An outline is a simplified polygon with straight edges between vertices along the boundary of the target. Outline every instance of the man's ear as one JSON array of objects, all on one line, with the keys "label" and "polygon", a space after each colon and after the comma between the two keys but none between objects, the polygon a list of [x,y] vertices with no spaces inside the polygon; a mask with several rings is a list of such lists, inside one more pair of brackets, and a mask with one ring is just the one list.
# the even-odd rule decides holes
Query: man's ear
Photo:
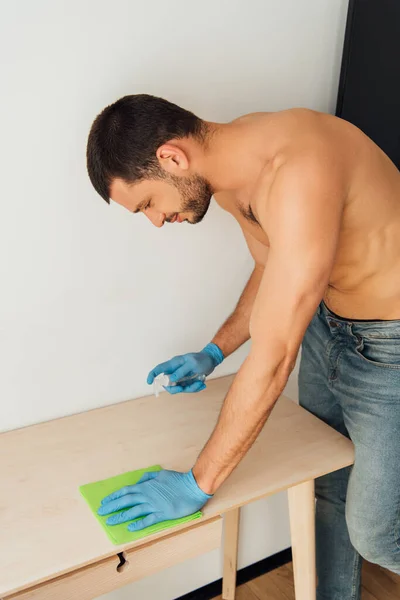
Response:
[{"label": "man's ear", "polygon": [[189,161],[185,152],[177,146],[173,144],[164,144],[157,149],[156,155],[161,167],[167,172],[173,175],[181,175],[189,169]]}]

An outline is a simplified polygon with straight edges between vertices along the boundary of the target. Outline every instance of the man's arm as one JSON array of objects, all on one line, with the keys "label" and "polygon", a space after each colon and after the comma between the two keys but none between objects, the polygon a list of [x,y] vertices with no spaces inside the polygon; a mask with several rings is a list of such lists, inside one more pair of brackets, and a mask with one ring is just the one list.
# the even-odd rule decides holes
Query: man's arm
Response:
[{"label": "man's arm", "polygon": [[256,265],[242,293],[235,309],[218,331],[211,341],[221,349],[225,358],[231,354],[250,338],[249,328],[250,316],[263,274],[264,269],[261,265]]},{"label": "man's arm", "polygon": [[[268,254],[268,247],[262,244],[249,233],[244,231],[247,244],[255,262],[255,267],[252,274],[243,291],[234,311],[220,328],[212,340],[222,352],[222,359],[228,356],[250,338],[249,327],[250,315],[260,283]],[[191,353],[175,357],[166,362],[158,364],[149,374],[147,380],[148,384],[152,384],[155,377],[161,373],[170,374],[170,380],[174,382],[190,373],[195,373],[207,375],[217,366],[220,352],[215,358],[211,343],[200,353]],[[164,388],[171,394],[183,392],[188,393],[200,391],[206,387],[203,381],[196,380],[184,385],[176,385]]]},{"label": "man's arm", "polygon": [[270,247],[268,259],[250,319],[251,351],[241,367],[225,399],[216,427],[193,468],[193,473],[199,487],[208,494],[214,493],[245,455],[261,431],[293,368],[304,333],[325,291],[335,258],[345,192],[333,161],[322,162],[318,157],[302,157],[296,164],[282,165],[277,173],[268,198],[256,208],[260,222],[268,232]]},{"label": "man's arm", "polygon": [[212,340],[222,351],[225,357],[231,354],[250,338],[249,326],[251,313],[268,257],[268,247],[261,243],[245,230],[242,230],[250,252],[255,262],[255,267],[242,293],[235,309],[218,331]]}]

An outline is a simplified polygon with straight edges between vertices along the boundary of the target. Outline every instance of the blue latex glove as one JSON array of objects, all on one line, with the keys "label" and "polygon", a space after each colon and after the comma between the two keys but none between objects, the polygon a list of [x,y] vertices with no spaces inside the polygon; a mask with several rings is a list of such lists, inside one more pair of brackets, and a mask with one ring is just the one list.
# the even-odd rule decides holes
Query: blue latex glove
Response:
[{"label": "blue latex glove", "polygon": [[190,515],[201,509],[212,496],[205,493],[198,486],[191,470],[185,473],[168,470],[162,470],[157,472],[149,472],[144,474],[137,484],[124,487],[104,498],[98,511],[98,515],[107,515],[123,509],[127,509],[112,516],[107,519],[107,524],[114,525],[130,521],[140,517],[145,517],[128,525],[128,531],[137,531],[163,521],[175,519]]},{"label": "blue latex glove", "polygon": [[[224,359],[224,355],[218,346],[213,343],[209,343],[201,352],[195,353],[189,353],[175,357],[166,362],[157,365],[149,374],[146,382],[151,385],[155,377],[161,373],[168,374],[171,382],[177,382],[184,377],[200,375],[208,376]],[[201,391],[207,387],[203,381],[195,380],[187,383],[183,382],[181,385],[167,386],[165,388],[169,393],[174,394],[182,392],[188,393]]]}]

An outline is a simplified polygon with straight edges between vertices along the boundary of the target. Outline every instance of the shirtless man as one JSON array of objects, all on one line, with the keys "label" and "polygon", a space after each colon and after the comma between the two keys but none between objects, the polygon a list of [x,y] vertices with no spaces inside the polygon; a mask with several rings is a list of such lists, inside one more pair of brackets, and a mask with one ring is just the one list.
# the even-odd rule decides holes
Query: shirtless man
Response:
[{"label": "shirtless man", "polygon": [[[216,427],[192,469],[187,474],[168,470],[146,475],[138,485],[125,488],[106,498],[100,514],[109,514],[122,508],[128,509],[108,519],[114,524],[144,517],[127,527],[133,531],[157,522],[190,514],[201,508],[235,468],[256,439],[288,379],[302,344],[299,387],[301,405],[354,442],[356,464],[316,480],[316,508],[318,600],[359,600],[362,557],[400,574],[400,173],[386,155],[355,126],[332,116],[304,109],[246,115],[227,124],[208,123],[167,101],[147,95],[126,96],[107,108],[96,118],[89,135],[87,155],[89,176],[95,188],[108,203],[111,199],[132,212],[143,212],[157,228],[172,222],[198,223],[206,213],[212,193],[217,203],[239,222],[256,265],[235,310],[203,351],[179,356],[158,366],[149,375],[149,384],[159,372],[169,373],[175,382],[189,374],[207,375],[250,337],[253,344],[226,397]],[[166,388],[171,393],[203,389],[200,379],[194,383]]]}]

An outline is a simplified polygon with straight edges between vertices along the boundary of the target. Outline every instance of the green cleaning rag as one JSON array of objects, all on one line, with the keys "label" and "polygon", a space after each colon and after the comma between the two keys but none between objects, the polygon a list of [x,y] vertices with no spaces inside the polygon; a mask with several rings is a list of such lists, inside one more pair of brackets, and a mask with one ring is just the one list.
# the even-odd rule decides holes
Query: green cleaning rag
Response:
[{"label": "green cleaning rag", "polygon": [[116,525],[107,525],[106,521],[109,516],[101,516],[96,513],[103,498],[125,486],[136,484],[145,472],[156,471],[162,470],[162,466],[155,465],[148,468],[124,473],[102,480],[80,486],[80,492],[88,504],[93,514],[105,531],[108,537],[113,544],[124,544],[175,526],[201,517],[203,512],[199,511],[189,516],[177,519],[165,521],[152,525],[139,531],[130,532],[127,528],[129,522]]}]

